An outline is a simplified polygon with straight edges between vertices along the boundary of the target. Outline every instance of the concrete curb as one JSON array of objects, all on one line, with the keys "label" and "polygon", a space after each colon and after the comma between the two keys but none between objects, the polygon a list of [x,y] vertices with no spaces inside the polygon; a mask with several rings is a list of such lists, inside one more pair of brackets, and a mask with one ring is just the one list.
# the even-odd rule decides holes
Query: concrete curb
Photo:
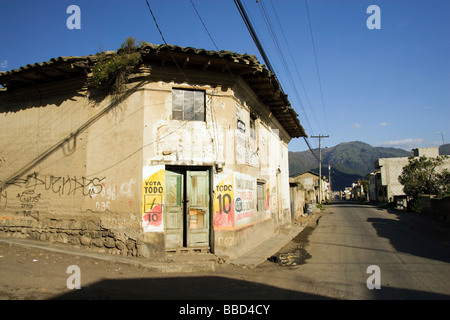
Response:
[{"label": "concrete curb", "polygon": [[306,226],[294,226],[290,228],[288,233],[281,232],[277,234],[273,237],[267,240],[253,249],[247,254],[245,254],[238,258],[231,260],[231,264],[236,266],[252,268],[256,267],[266,261],[269,257],[273,255],[277,252],[299,234]]},{"label": "concrete curb", "polygon": [[322,216],[321,212],[306,216],[308,217],[300,224],[295,224],[277,234],[256,247],[249,252],[235,259],[231,260],[231,264],[236,266],[252,268],[256,267],[266,261],[270,257],[277,253],[281,249],[304,230],[308,225],[317,224],[318,219]]},{"label": "concrete curb", "polygon": [[182,255],[169,259],[153,260],[141,258],[120,256],[108,254],[92,252],[78,248],[51,243],[41,242],[33,240],[13,238],[0,237],[0,243],[20,246],[28,248],[34,248],[59,253],[79,256],[118,263],[136,266],[148,269],[149,271],[161,273],[177,273],[200,272],[211,272],[215,271],[216,257],[211,254],[197,255],[193,261],[193,255]]},{"label": "concrete curb", "polygon": [[[214,272],[221,258],[211,253],[169,255],[163,259],[152,259],[132,257],[128,257],[90,251],[85,249],[72,246],[27,239],[0,237],[0,243],[40,249],[54,252],[79,256],[119,263],[132,265],[148,269],[149,271],[161,273],[183,273],[206,272]],[[307,225],[319,218],[315,214],[310,216],[301,224],[295,224],[283,230],[240,257],[230,261],[231,265],[242,267],[253,268],[261,264],[287,244],[301,232],[302,232]]]}]

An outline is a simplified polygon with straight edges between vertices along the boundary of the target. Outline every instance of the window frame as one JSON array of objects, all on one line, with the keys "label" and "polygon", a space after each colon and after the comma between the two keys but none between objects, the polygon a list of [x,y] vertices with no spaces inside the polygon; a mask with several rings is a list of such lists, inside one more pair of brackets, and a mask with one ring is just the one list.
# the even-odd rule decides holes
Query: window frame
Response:
[{"label": "window frame", "polygon": [[265,196],[266,188],[266,183],[263,181],[259,181],[258,179],[257,184],[257,212],[265,211],[265,207],[266,195]]},{"label": "window frame", "polygon": [[[187,88],[172,88],[172,113],[171,118],[172,120],[191,121],[206,121],[206,91],[202,90]],[[175,94],[183,92],[183,96],[177,98]],[[193,93],[192,97],[187,97],[185,93]],[[196,98],[196,94],[201,93],[202,95],[201,99],[197,96]],[[200,108],[200,104],[195,104],[201,101],[201,111],[196,109]],[[192,104],[189,103],[192,102]],[[191,114],[191,116],[188,115]]]}]

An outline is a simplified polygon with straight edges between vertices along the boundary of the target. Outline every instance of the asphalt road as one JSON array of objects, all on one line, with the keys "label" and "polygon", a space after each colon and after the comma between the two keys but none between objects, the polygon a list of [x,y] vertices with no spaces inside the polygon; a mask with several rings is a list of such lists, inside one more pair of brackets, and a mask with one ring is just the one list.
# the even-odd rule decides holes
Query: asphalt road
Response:
[{"label": "asphalt road", "polygon": [[[160,300],[172,299],[191,300],[262,300],[334,299],[353,300],[380,299],[450,299],[450,248],[440,244],[434,239],[433,225],[427,233],[415,228],[426,223],[419,221],[414,229],[398,215],[369,206],[345,202],[327,206],[316,225],[308,227],[279,252],[276,259],[269,260],[254,268],[245,268],[222,264],[215,272],[188,274],[169,274],[153,273],[141,267],[87,257],[13,245],[0,241],[0,299],[9,300],[30,299],[34,300],[53,299],[137,299]],[[76,264],[81,270],[81,289],[68,289],[67,284],[67,267]],[[377,266],[377,271],[368,273],[368,266]],[[380,288],[369,289],[367,282],[370,276],[369,287],[379,283]],[[449,237],[448,228],[444,228],[444,237]]]},{"label": "asphalt road", "polygon": [[[327,213],[321,218],[318,226],[310,237],[307,249],[312,258],[298,269],[298,273],[305,281],[313,284],[314,290],[309,292],[324,296],[342,299],[450,299],[450,248],[436,242],[433,236],[435,224],[429,225],[430,220],[416,221],[406,221],[412,213],[395,214],[369,206],[346,202],[327,207]],[[380,288],[369,289],[367,283],[369,277],[370,288],[375,282],[375,274],[379,275]],[[376,265],[377,273],[368,267]]]}]

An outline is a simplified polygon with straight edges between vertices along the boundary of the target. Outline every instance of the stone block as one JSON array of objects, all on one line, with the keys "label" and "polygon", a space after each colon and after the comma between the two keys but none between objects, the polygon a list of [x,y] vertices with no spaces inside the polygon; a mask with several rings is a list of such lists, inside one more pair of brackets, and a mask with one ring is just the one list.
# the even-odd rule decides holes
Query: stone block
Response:
[{"label": "stone block", "polygon": [[107,248],[115,248],[116,244],[115,246],[115,240],[113,238],[109,237],[108,237],[106,238],[105,238],[104,242],[104,246]]},{"label": "stone block", "polygon": [[142,233],[139,237],[137,243],[137,252],[138,256],[143,257],[147,257],[160,258],[165,256],[165,248],[164,233],[149,232],[147,233]]}]

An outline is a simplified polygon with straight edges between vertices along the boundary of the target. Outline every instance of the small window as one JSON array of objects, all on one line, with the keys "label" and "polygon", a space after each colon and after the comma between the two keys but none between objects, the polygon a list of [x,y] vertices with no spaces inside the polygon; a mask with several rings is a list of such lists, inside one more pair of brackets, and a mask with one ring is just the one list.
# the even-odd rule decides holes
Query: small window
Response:
[{"label": "small window", "polygon": [[197,90],[173,89],[172,92],[172,119],[177,120],[184,120],[205,121],[205,92]]},{"label": "small window", "polygon": [[264,211],[265,209],[265,183],[257,181],[257,211]]}]

